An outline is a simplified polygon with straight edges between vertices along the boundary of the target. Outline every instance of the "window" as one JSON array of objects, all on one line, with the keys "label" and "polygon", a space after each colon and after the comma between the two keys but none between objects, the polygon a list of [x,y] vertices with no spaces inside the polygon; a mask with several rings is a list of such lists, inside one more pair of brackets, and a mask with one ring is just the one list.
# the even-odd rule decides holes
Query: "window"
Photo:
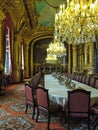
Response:
[{"label": "window", "polygon": [[11,60],[10,47],[10,43],[9,32],[9,28],[7,28],[6,33],[6,48],[5,61],[5,71],[4,69],[5,73],[5,74],[10,75],[10,71],[11,67],[10,68],[11,64]]}]

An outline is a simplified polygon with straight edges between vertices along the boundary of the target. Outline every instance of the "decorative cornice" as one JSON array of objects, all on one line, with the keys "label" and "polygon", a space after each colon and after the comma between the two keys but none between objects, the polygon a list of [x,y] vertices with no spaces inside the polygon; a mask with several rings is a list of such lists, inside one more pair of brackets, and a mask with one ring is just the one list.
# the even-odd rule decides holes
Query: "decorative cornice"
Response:
[{"label": "decorative cornice", "polygon": [[4,18],[5,20],[5,16],[3,11],[1,9],[0,11],[0,20],[1,22]]},{"label": "decorative cornice", "polygon": [[24,6],[29,20],[30,26],[32,28],[33,28],[32,21],[29,10],[27,3],[27,1],[25,0],[23,0]]}]

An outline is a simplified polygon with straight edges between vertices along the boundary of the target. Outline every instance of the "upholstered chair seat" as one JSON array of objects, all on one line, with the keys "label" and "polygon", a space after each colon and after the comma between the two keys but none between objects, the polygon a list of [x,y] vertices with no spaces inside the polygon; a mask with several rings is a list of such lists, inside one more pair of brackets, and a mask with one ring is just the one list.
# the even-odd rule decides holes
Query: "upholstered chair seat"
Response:
[{"label": "upholstered chair seat", "polygon": [[52,114],[54,114],[58,113],[60,117],[61,108],[63,108],[61,106],[56,104],[52,102],[51,103],[49,99],[48,90],[46,89],[41,87],[37,87],[36,91],[37,103],[37,115],[36,122],[38,122],[38,118],[40,113],[41,113],[45,114],[48,118],[47,130],[51,129],[50,128],[50,119]]},{"label": "upholstered chair seat", "polygon": [[90,91],[88,91],[81,89],[74,89],[76,90],[68,91],[68,104],[67,108],[68,122],[68,130],[70,130],[70,125],[71,121],[70,121],[72,117],[77,118],[77,117],[80,118],[87,118],[88,130],[90,130]]},{"label": "upholstered chair seat", "polygon": [[28,107],[29,106],[33,108],[33,111],[32,109],[33,113],[32,111],[32,117],[34,120],[35,111],[36,105],[37,107],[36,101],[36,97],[32,88],[29,84],[26,83],[25,86],[25,96],[26,106],[25,113],[27,113]]}]

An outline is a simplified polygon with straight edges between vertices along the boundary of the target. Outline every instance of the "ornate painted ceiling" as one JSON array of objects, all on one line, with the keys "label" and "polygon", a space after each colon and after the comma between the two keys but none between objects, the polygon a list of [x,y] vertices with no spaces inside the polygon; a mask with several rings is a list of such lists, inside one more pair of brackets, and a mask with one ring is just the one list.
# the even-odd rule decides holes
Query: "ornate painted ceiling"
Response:
[{"label": "ornate painted ceiling", "polygon": [[59,9],[59,5],[64,3],[66,1],[64,0],[56,0],[58,1],[52,0],[36,0],[35,2],[36,12],[39,16],[38,21],[38,23],[44,26],[47,26],[52,27],[54,24],[54,19],[55,15],[58,11]]},{"label": "ornate painted ceiling", "polygon": [[4,12],[4,9],[8,10],[9,13],[12,19],[14,29],[16,34],[21,32],[25,34],[27,37],[27,35],[30,36],[30,33],[34,32],[34,30],[36,30],[39,26],[41,27],[48,28],[46,27],[50,28],[54,26],[54,20],[56,12],[60,11],[59,10],[59,5],[64,3],[67,1],[65,0],[0,0],[0,10],[3,10]]}]

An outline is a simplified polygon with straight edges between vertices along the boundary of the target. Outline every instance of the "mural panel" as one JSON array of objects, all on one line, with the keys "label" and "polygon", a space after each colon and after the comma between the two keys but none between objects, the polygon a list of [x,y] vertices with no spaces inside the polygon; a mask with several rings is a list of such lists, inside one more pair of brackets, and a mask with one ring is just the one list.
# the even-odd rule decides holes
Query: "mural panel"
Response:
[{"label": "mural panel", "polygon": [[58,1],[54,0],[35,0],[36,12],[39,17],[38,20],[38,24],[40,25],[49,27],[53,27],[54,25],[55,14],[59,11],[59,5],[61,4],[65,4],[65,0],[56,0]]}]

